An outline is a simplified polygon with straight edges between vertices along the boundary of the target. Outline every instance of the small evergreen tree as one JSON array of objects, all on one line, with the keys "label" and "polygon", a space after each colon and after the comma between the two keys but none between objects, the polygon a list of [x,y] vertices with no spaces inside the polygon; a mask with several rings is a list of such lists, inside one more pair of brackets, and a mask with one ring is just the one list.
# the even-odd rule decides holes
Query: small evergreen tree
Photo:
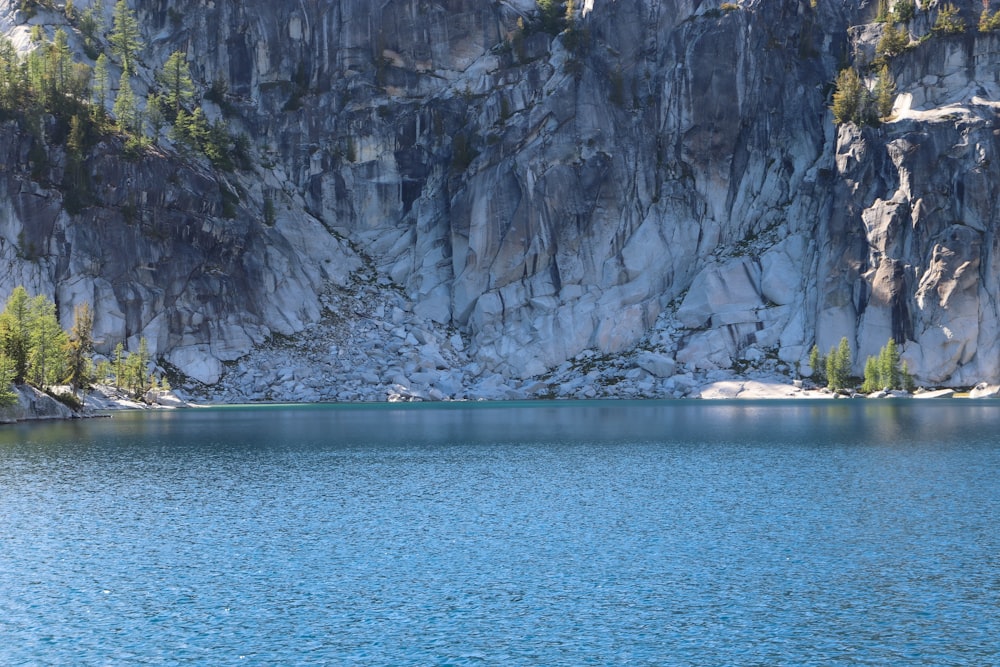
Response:
[{"label": "small evergreen tree", "polygon": [[882,36],[876,46],[876,55],[885,58],[890,58],[898,55],[904,51],[909,45],[909,34],[905,28],[897,28],[894,24],[890,23],[885,26]]},{"label": "small evergreen tree", "polygon": [[888,20],[890,11],[889,0],[878,0],[875,22],[879,23],[883,23]]},{"label": "small evergreen tree", "polygon": [[141,126],[139,109],[133,89],[127,76],[123,75],[113,109],[118,129],[123,133],[131,135],[137,134]]},{"label": "small evergreen tree", "polygon": [[984,6],[983,12],[980,17],[978,28],[980,32],[992,32],[1000,29],[1000,10],[998,10],[994,13],[990,14],[988,6]]},{"label": "small evergreen tree", "polygon": [[826,358],[820,354],[818,346],[814,344],[810,352],[808,363],[812,372],[812,381],[817,385],[822,385],[826,383]]},{"label": "small evergreen tree", "polygon": [[896,0],[891,13],[891,20],[901,23],[906,23],[914,18],[916,11],[916,6],[914,0]]},{"label": "small evergreen tree", "polygon": [[853,122],[860,125],[864,120],[868,94],[860,77],[854,68],[848,67],[841,71],[837,80],[831,109],[834,116],[834,123],[838,124]]},{"label": "small evergreen tree", "polygon": [[130,75],[135,73],[137,53],[143,48],[138,20],[128,5],[126,0],[118,0],[114,9],[112,31],[108,38],[113,54],[117,56],[122,65],[124,75]]},{"label": "small evergreen tree", "polygon": [[876,107],[879,118],[887,118],[891,115],[896,96],[896,88],[894,80],[889,72],[888,65],[884,64],[879,72],[878,79],[876,86]]},{"label": "small evergreen tree", "polygon": [[74,322],[68,339],[68,380],[74,393],[87,386],[92,382],[94,377],[91,356],[93,352],[93,312],[88,303],[84,303],[74,307]]},{"label": "small evergreen tree", "polygon": [[104,118],[106,114],[106,107],[109,90],[109,82],[108,59],[102,52],[97,58],[95,64],[93,74],[92,101],[92,115],[96,121]]},{"label": "small evergreen tree", "polygon": [[539,12],[540,23],[543,30],[552,34],[558,34],[563,28],[565,13],[563,2],[556,0],[538,0],[537,4]]},{"label": "small evergreen tree", "polygon": [[869,356],[866,360],[864,371],[864,377],[861,389],[862,392],[867,394],[879,391],[885,387],[880,386],[880,378],[877,358],[874,356]]},{"label": "small evergreen tree", "polygon": [[60,327],[56,314],[55,304],[44,295],[39,295],[30,300],[29,305],[30,344],[28,376],[30,382],[37,387],[42,388],[60,383],[65,377],[67,368],[67,356],[68,338],[66,332]]},{"label": "small evergreen tree", "polygon": [[12,384],[14,379],[15,369],[14,362],[4,353],[0,351],[0,407],[12,405],[18,399],[12,388]]},{"label": "small evergreen tree", "polygon": [[20,385],[27,381],[28,365],[31,346],[30,331],[30,297],[23,286],[18,286],[13,291],[8,299],[4,310],[0,315],[0,350],[10,361],[13,365],[13,382]]},{"label": "small evergreen tree", "polygon": [[912,391],[913,383],[905,364],[901,362],[899,350],[895,340],[890,338],[887,343],[880,351],[878,355],[869,357],[866,362],[864,381],[862,387],[863,393],[869,393],[877,391],[902,389],[908,391]]},{"label": "small evergreen tree", "polygon": [[126,380],[125,373],[125,354],[123,342],[118,342],[114,348],[111,365],[111,371],[114,377],[114,387],[119,390],[124,386]]},{"label": "small evergreen tree", "polygon": [[957,8],[952,3],[947,3],[940,8],[934,25],[932,31],[936,33],[947,34],[958,34],[964,32],[966,27],[964,21],[961,17]]},{"label": "small evergreen tree", "polygon": [[181,110],[186,108],[195,97],[195,88],[190,73],[185,54],[179,51],[175,51],[169,57],[163,67],[156,75],[156,81],[163,89],[162,97],[164,113],[170,122],[176,120]]},{"label": "small evergreen tree", "polygon": [[152,375],[147,371],[150,360],[146,338],[141,338],[138,352],[130,352],[124,359],[124,382],[126,391],[134,397],[138,398],[151,388]]},{"label": "small evergreen tree", "polygon": [[829,389],[835,392],[839,391],[847,387],[850,374],[850,370],[852,362],[850,348],[847,338],[843,337],[837,347],[831,349],[826,360],[826,376]]}]

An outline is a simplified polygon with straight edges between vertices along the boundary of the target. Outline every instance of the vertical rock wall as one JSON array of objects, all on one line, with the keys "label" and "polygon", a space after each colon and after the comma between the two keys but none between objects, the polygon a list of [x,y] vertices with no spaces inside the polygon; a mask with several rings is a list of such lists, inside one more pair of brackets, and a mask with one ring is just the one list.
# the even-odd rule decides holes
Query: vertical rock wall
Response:
[{"label": "vertical rock wall", "polygon": [[[460,332],[480,368],[516,377],[536,376],[589,349],[608,354],[626,353],[658,331],[658,352],[675,357],[680,371],[728,368],[771,357],[796,371],[814,343],[825,349],[847,336],[859,364],[894,335],[920,382],[957,385],[1000,378],[994,343],[998,323],[994,255],[998,44],[992,35],[937,36],[891,61],[899,95],[895,120],[876,127],[834,126],[828,109],[833,82],[842,63],[872,56],[882,25],[850,30],[874,19],[875,3],[743,0],[735,9],[699,0],[596,0],[583,4],[559,36],[540,29],[533,0],[392,0],[376,3],[359,0],[287,3],[136,0],[146,42],[138,81],[145,86],[172,50],[185,50],[198,83],[225,93],[205,109],[249,138],[255,163],[251,171],[221,176],[193,166],[173,185],[157,170],[169,170],[170,154],[135,165],[92,164],[119,182],[142,182],[124,194],[102,193],[100,210],[68,216],[47,189],[27,214],[21,201],[36,185],[24,173],[6,181],[7,282],[51,286],[66,303],[88,297],[103,305],[105,337],[145,335],[184,371],[208,382],[218,378],[222,365],[275,333],[293,334],[321,316],[320,293],[331,283],[349,290],[351,274],[364,263],[407,297],[415,318]],[[927,32],[940,3],[925,0],[908,30]],[[136,261],[127,270],[100,260],[108,247]],[[222,215],[223,189],[239,194],[239,210]],[[972,24],[981,4],[958,2]],[[26,152],[12,137],[7,155]],[[124,219],[141,208],[138,228]]]}]

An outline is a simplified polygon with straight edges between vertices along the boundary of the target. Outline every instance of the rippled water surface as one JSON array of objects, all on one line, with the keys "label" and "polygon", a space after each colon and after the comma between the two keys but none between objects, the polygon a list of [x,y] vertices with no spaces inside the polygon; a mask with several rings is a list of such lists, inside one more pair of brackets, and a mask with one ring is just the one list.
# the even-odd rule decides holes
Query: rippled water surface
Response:
[{"label": "rippled water surface", "polygon": [[134,663],[404,665],[1000,665],[1000,405],[989,402],[840,401],[792,403],[677,402],[215,409],[118,415],[111,419],[0,428],[0,664],[130,664]]}]

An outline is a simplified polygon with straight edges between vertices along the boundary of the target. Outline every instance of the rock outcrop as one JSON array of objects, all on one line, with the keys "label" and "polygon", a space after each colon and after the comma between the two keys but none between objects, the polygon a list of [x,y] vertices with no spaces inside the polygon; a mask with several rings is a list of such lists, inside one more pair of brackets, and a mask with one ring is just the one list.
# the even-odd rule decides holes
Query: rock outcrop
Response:
[{"label": "rock outcrop", "polygon": [[[825,350],[846,336],[855,354],[855,372],[893,336],[918,383],[953,386],[1000,382],[996,191],[1000,176],[996,123],[1000,106],[1000,36],[975,31],[981,2],[956,2],[970,28],[958,35],[931,33],[941,2],[923,0],[907,26],[914,45],[888,62],[898,93],[893,117],[875,126],[832,123],[831,87],[843,62],[853,62],[866,77],[885,24],[874,24],[876,4],[866,0],[715,3],[698,0],[587,0],[555,29],[538,18],[534,0],[408,0],[289,3],[134,0],[146,43],[135,85],[140,94],[153,86],[153,73],[175,49],[184,51],[203,91],[214,90],[205,112],[247,136],[253,166],[224,174],[159,137],[162,148],[128,160],[115,139],[105,140],[86,161],[95,179],[93,201],[70,213],[59,189],[66,157],[52,144],[42,172],[28,160],[32,140],[8,122],[0,133],[0,286],[53,294],[65,318],[81,300],[94,303],[102,345],[145,337],[158,357],[221,398],[383,399],[387,397],[584,396],[597,359],[629,378],[639,395],[685,395],[706,374],[764,369],[797,376],[814,344]],[[62,14],[44,11],[30,19],[2,0],[0,26],[23,38],[26,24],[66,24]]]},{"label": "rock outcrop", "polygon": [[0,424],[25,421],[56,420],[70,419],[79,416],[73,410],[51,396],[27,385],[18,385],[11,388],[15,397],[14,402],[10,405],[0,407]]}]

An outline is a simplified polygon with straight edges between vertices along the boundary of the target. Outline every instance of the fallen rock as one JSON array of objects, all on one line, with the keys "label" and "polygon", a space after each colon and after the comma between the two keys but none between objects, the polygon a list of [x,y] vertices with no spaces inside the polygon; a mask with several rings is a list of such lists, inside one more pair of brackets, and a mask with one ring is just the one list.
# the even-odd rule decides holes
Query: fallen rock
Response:
[{"label": "fallen rock", "polygon": [[952,398],[956,392],[951,389],[941,389],[937,390],[920,392],[913,394],[913,398],[922,399],[947,398]]},{"label": "fallen rock", "polygon": [[674,359],[666,355],[652,352],[643,352],[638,355],[636,363],[639,368],[646,371],[652,375],[659,378],[668,378],[675,374],[676,367],[676,363]]},{"label": "fallen rock", "polygon": [[995,398],[1000,396],[1000,385],[992,385],[984,382],[976,385],[969,393],[969,397],[974,399],[989,398]]}]

